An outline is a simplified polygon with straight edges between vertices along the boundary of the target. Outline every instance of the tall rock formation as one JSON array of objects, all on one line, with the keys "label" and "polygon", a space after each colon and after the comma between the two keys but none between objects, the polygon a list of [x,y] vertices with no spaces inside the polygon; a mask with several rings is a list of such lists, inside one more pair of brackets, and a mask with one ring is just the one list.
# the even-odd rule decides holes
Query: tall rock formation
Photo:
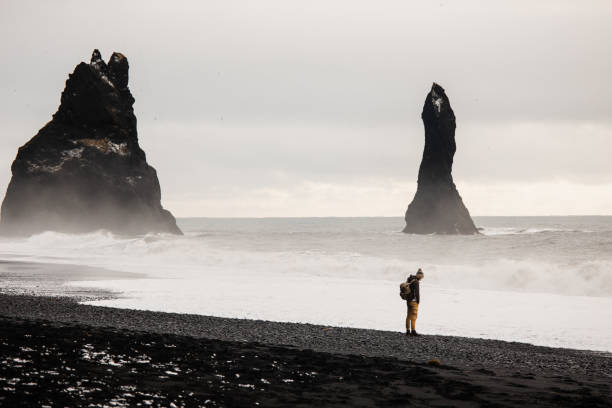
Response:
[{"label": "tall rock formation", "polygon": [[456,150],[455,137],[455,116],[443,88],[435,82],[426,98],[422,114],[425,131],[425,146],[421,164],[419,170],[417,191],[405,214],[406,226],[403,231],[407,233],[428,234],[432,233],[443,234],[477,234],[478,232],[456,188],[451,174],[454,154]]},{"label": "tall rock formation", "polygon": [[47,230],[70,232],[82,232],[104,229],[119,233],[136,234],[151,232],[181,233],[172,214],[161,206],[160,186],[155,169],[147,164],[144,151],[139,146],[133,105],[134,99],[128,87],[128,61],[121,53],[113,53],[108,64],[103,61],[98,50],[94,50],[90,63],[80,63],[69,77],[61,97],[61,104],[51,120],[35,136],[19,149],[11,168],[12,176],[1,208],[0,233],[26,235]]}]

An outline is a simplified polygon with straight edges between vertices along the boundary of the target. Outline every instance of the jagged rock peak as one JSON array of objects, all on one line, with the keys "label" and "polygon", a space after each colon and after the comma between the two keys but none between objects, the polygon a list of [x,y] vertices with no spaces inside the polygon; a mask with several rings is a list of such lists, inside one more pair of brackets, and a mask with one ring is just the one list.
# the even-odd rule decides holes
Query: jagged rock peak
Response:
[{"label": "jagged rock peak", "polygon": [[105,64],[101,56],[101,54],[99,50],[98,49],[94,49],[90,61],[90,65],[95,66],[101,63],[102,64],[105,66]]},{"label": "jagged rock peak", "polygon": [[127,89],[129,77],[129,64],[127,59],[123,54],[116,52],[113,53],[107,63],[102,59],[100,51],[96,48],[92,54],[89,66],[92,67],[102,80],[109,85],[123,91]]},{"label": "jagged rock peak", "polygon": [[448,99],[443,88],[441,86],[434,82],[430,91],[428,100],[434,114],[438,116],[441,114],[443,109],[446,110],[451,108],[448,102]]},{"label": "jagged rock peak", "polygon": [[[102,77],[107,81],[105,82],[110,82],[108,76],[108,69],[107,65],[102,58],[100,53],[98,49],[95,49],[92,54],[90,62],[90,66]],[[115,86],[112,82],[108,84],[114,87]]]},{"label": "jagged rock peak", "polygon": [[171,213],[161,206],[161,193],[156,171],[147,163],[145,154],[139,145],[133,105],[134,99],[127,87],[129,66],[126,57],[119,53],[113,53],[107,65],[96,48],[93,53],[89,64],[81,62],[68,77],[58,110],[50,121],[38,133],[19,149],[11,168],[12,176],[1,208],[0,233],[26,235],[47,230],[74,232],[81,232],[103,229],[121,233],[167,232],[181,234]]},{"label": "jagged rock peak", "polygon": [[129,66],[127,58],[121,53],[114,52],[109,60],[108,65],[109,72],[114,84],[121,90],[123,90],[127,88],[129,77],[128,70],[129,72]]}]

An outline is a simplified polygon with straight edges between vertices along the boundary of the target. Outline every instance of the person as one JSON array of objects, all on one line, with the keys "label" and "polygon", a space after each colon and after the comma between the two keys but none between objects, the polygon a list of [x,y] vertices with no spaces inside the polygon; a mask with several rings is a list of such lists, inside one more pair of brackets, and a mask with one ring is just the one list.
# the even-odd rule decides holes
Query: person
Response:
[{"label": "person", "polygon": [[416,322],[418,314],[418,308],[420,301],[420,282],[424,277],[423,271],[419,268],[416,274],[408,276],[408,282],[410,282],[410,294],[407,300],[406,334],[406,335],[417,336],[418,334],[416,330]]}]

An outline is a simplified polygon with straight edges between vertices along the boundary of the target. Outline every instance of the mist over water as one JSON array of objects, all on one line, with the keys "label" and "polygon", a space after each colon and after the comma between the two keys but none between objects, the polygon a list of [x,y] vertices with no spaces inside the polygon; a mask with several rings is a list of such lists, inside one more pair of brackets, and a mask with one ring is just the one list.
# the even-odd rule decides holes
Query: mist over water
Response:
[{"label": "mist over water", "polygon": [[[607,319],[612,301],[612,217],[476,217],[475,222],[482,232],[479,236],[427,236],[402,234],[403,218],[350,218],[178,219],[185,236],[154,234],[143,236],[117,236],[104,231],[79,235],[47,232],[27,238],[0,238],[0,258],[5,260],[86,265],[119,271],[145,273],[146,279],[100,280],[73,283],[122,293],[120,299],[94,303],[114,306],[179,312],[402,330],[403,312],[396,285],[419,267],[424,268],[422,326],[424,332],[508,339],[544,344],[612,351],[612,326]],[[581,330],[573,335],[567,319],[580,322]],[[470,316],[460,322],[453,316],[460,308]],[[569,315],[566,310],[570,304],[577,305]]]}]

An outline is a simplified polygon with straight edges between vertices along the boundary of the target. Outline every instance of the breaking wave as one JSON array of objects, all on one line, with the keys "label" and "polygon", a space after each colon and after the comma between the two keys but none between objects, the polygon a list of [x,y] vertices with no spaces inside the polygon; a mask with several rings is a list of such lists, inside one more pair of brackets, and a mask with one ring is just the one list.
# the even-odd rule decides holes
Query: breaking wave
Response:
[{"label": "breaking wave", "polygon": [[[597,242],[584,250],[581,257],[556,257],[552,255],[564,249],[555,247],[555,241],[545,240],[527,242],[524,248],[516,248],[516,239],[487,249],[487,237],[463,241],[446,237],[428,237],[406,238],[402,235],[373,234],[353,240],[338,234],[312,238],[313,242],[323,241],[321,245],[304,244],[304,236],[296,233],[257,234],[245,237],[237,234],[195,231],[183,236],[157,234],[135,237],[121,237],[106,231],[99,231],[91,234],[76,235],[48,232],[22,239],[0,239],[0,258],[18,261],[77,264],[106,268],[118,271],[145,273],[155,277],[176,279],[218,276],[254,279],[264,276],[276,281],[282,286],[283,277],[301,277],[373,280],[384,280],[394,283],[404,279],[407,274],[421,267],[426,271],[427,284],[444,288],[463,289],[477,289],[551,293],[565,295],[612,296],[612,259],[604,256],[598,258],[596,252],[609,251],[609,241]],[[488,230],[486,235],[498,235],[537,234],[552,231],[562,234],[575,234],[573,229],[516,229],[523,232],[500,233],[505,228]],[[342,240],[343,244],[334,248],[333,240]],[[465,256],[472,251],[477,255]]]},{"label": "breaking wave", "polygon": [[590,233],[595,231],[587,230],[566,229],[560,228],[527,228],[505,227],[482,227],[478,230],[483,234],[488,236],[505,235],[537,234],[542,233]]}]

